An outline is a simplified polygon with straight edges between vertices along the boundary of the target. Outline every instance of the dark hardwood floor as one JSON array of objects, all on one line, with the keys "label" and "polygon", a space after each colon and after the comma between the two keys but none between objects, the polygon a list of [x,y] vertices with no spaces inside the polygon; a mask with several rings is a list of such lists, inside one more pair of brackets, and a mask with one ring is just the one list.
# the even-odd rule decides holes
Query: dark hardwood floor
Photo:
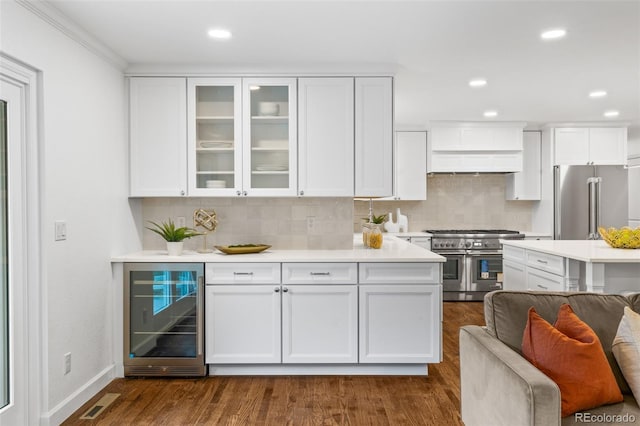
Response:
[{"label": "dark hardwood floor", "polygon": [[[458,337],[459,326],[470,324],[484,325],[482,302],[444,302],[443,363],[429,365],[429,375],[425,377],[363,376],[297,376],[211,377],[195,379],[170,379],[156,378],[134,379],[116,379],[62,424],[65,425],[322,425],[461,425]],[[83,420],[79,418],[106,393],[120,393],[119,397],[93,420]]]}]

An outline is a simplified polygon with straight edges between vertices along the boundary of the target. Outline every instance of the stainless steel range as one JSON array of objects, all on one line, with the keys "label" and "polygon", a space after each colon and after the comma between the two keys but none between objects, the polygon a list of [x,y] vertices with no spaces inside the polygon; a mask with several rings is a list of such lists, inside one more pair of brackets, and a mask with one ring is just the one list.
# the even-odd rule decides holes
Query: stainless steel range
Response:
[{"label": "stainless steel range", "polygon": [[446,257],[446,261],[443,267],[443,301],[466,301],[483,300],[484,295],[490,291],[502,289],[502,246],[498,240],[503,239],[524,239],[524,235],[517,231],[505,230],[425,230],[433,235],[432,240],[432,251]]}]

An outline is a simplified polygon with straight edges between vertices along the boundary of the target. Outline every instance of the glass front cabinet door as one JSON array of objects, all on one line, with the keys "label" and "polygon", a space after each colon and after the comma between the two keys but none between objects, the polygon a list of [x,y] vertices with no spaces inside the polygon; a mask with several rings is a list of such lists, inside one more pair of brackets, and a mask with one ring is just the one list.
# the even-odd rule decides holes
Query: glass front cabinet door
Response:
[{"label": "glass front cabinet door", "polygon": [[193,78],[188,80],[188,136],[189,190],[191,195],[218,196],[279,196],[296,195],[297,182],[296,79]]},{"label": "glass front cabinet door", "polygon": [[242,137],[241,78],[201,78],[203,79],[188,79],[188,144],[189,194],[194,195],[225,196],[242,195]]},{"label": "glass front cabinet door", "polygon": [[296,79],[273,79],[243,79],[243,147],[245,151],[243,157],[245,162],[243,179],[244,189],[249,195],[280,196],[295,196],[297,191],[297,130]]}]

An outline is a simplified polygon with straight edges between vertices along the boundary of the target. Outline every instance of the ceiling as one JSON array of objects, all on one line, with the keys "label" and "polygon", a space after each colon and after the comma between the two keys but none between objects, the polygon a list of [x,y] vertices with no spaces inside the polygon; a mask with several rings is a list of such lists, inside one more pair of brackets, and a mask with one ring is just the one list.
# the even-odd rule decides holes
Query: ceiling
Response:
[{"label": "ceiling", "polygon": [[[482,112],[492,109],[499,114],[490,120],[527,122],[532,126],[554,122],[588,122],[613,120],[602,116],[604,111],[613,109],[621,113],[614,120],[640,125],[640,1],[594,1],[412,1],[390,0],[289,1],[143,0],[131,1],[101,0],[50,0],[49,3],[124,59],[130,73],[159,72],[225,74],[341,74],[358,73],[395,75],[395,112],[397,128],[426,128],[434,120],[487,121]],[[568,36],[555,41],[541,41],[540,34],[544,29],[565,27]],[[206,32],[213,27],[224,27],[233,33],[232,38],[224,41],[210,39]],[[485,78],[489,83],[483,88],[470,88],[467,81],[477,77]],[[597,89],[607,90],[608,96],[597,99],[590,99],[587,93]]]}]

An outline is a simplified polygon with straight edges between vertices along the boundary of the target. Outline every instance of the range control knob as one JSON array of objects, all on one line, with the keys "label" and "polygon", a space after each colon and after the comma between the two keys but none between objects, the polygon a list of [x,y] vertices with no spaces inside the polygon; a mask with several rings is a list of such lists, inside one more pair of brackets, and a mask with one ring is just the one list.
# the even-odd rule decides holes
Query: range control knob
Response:
[{"label": "range control knob", "polygon": [[465,241],[465,247],[467,248],[471,248],[472,244],[472,242],[471,241],[467,241],[466,243]]}]

